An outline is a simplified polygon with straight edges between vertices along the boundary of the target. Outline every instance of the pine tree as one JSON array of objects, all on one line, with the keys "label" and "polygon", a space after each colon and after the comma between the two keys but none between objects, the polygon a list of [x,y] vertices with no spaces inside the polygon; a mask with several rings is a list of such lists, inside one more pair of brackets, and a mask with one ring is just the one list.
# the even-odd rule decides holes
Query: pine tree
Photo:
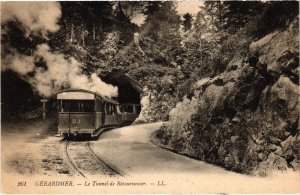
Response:
[{"label": "pine tree", "polygon": [[145,23],[142,27],[142,36],[146,37],[152,40],[156,44],[154,45],[155,49],[154,50],[158,52],[159,58],[157,58],[156,62],[169,66],[178,66],[177,61],[180,56],[180,51],[181,47],[180,43],[181,41],[181,37],[179,31],[181,22],[180,17],[177,13],[176,6],[174,2],[163,2],[160,7],[159,11],[155,12],[151,15],[148,16]]},{"label": "pine tree", "polygon": [[131,20],[132,17],[139,8],[140,5],[139,2],[117,2],[117,3],[114,15],[115,15],[116,28],[120,33],[120,39],[119,43],[121,47],[122,46],[126,45],[132,41],[133,41],[133,35],[136,30],[137,32],[138,27],[137,25],[132,23]]},{"label": "pine tree", "polygon": [[192,25],[193,17],[191,14],[187,13],[183,15],[184,21],[183,20],[184,31],[189,31],[187,30],[191,29]]},{"label": "pine tree", "polygon": [[162,4],[162,2],[158,1],[147,1],[145,5],[145,8],[143,9],[143,13],[147,18],[154,14],[154,13],[158,12]]},{"label": "pine tree", "polygon": [[223,18],[227,21],[225,25],[224,24],[224,29],[228,31],[228,30],[232,31],[230,33],[232,34],[238,31],[239,29],[244,27],[246,23],[248,23],[251,18],[255,18],[256,16],[262,12],[264,4],[263,3],[258,1],[240,2],[231,1],[230,1],[223,2],[224,5],[227,9],[226,13],[224,13]]},{"label": "pine tree", "polygon": [[76,43],[84,45],[85,44],[91,44],[96,41],[101,39],[103,32],[103,28],[112,24],[112,3],[108,2],[65,2],[60,2],[62,9],[62,14],[61,21],[62,27],[61,31],[63,35],[67,35],[67,41],[72,43]]}]

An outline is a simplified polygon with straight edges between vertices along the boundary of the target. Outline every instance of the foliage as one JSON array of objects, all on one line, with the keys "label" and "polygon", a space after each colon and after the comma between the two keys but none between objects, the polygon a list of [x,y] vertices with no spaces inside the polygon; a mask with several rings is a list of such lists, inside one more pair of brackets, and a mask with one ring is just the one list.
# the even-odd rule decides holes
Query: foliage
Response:
[{"label": "foliage", "polygon": [[262,12],[262,14],[258,20],[257,25],[257,27],[256,36],[261,37],[273,31],[278,28],[283,28],[289,25],[292,21],[299,13],[299,2],[295,1],[288,1],[283,2],[279,1],[271,1],[265,3],[264,8]]},{"label": "foliage", "polygon": [[[62,16],[59,21],[60,28],[58,32],[50,34],[47,39],[40,38],[33,35],[26,36],[26,31],[16,22],[9,23],[5,30],[14,32],[2,35],[2,44],[8,43],[19,52],[30,56],[38,44],[47,42],[52,50],[63,54],[67,57],[73,57],[83,64],[83,72],[87,74],[115,69],[121,69],[130,74],[144,85],[150,88],[150,90],[164,92],[176,99],[182,99],[185,95],[189,97],[193,92],[192,84],[200,79],[217,75],[225,71],[228,63],[237,54],[244,56],[248,55],[248,46],[253,40],[279,28],[284,28],[298,13],[298,2],[262,2],[254,1],[250,2],[228,1],[206,1],[199,11],[195,16],[188,13],[184,14],[182,22],[176,10],[176,2],[169,1],[123,2],[109,2],[105,1],[97,2],[73,2],[61,1]],[[143,14],[145,18],[144,24],[140,27],[130,21],[137,14]],[[179,31],[184,28],[184,32]],[[8,52],[4,50],[4,54]]]},{"label": "foliage", "polygon": [[146,22],[141,28],[141,35],[150,39],[155,43],[158,50],[161,54],[162,59],[158,59],[157,62],[169,66],[177,66],[176,62],[176,58],[178,55],[178,50],[180,46],[181,37],[179,33],[180,25],[180,18],[177,13],[175,9],[176,8],[173,2],[163,2],[161,6],[158,11],[153,14],[147,16]]},{"label": "foliage", "polygon": [[146,16],[149,16],[157,12],[157,10],[158,12],[162,4],[162,2],[158,1],[150,1],[146,2],[146,3],[145,7],[143,11]]},{"label": "foliage", "polygon": [[191,29],[192,25],[193,17],[191,14],[187,13],[183,15],[184,21],[183,22],[184,30],[187,31],[190,29]]}]

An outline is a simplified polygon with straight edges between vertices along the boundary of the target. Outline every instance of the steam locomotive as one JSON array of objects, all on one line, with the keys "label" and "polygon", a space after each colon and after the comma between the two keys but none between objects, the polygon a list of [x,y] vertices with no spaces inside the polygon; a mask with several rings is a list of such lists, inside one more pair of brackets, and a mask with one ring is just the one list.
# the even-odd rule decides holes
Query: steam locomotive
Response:
[{"label": "steam locomotive", "polygon": [[64,90],[57,93],[57,99],[59,107],[58,116],[58,133],[67,138],[77,136],[82,136],[97,137],[104,130],[108,128],[113,128],[130,124],[137,118],[139,113],[140,113],[141,107],[139,104],[124,104],[120,105],[117,101],[103,96],[97,93],[88,90],[78,89],[67,89],[69,90]]}]

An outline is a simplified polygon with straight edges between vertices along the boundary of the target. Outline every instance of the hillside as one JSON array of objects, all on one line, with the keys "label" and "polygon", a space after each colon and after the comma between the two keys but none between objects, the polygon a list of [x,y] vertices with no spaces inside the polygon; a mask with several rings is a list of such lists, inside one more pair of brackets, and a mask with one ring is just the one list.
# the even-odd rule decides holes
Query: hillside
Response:
[{"label": "hillside", "polygon": [[224,72],[213,77],[207,77],[196,82],[193,87],[194,91],[192,97],[185,97],[170,113],[169,123],[153,135],[153,141],[162,147],[209,162],[220,165],[235,171],[260,175],[266,175],[272,170],[285,170],[289,169],[300,170],[300,164],[299,109],[299,56],[299,39],[298,18],[296,18],[286,30],[273,32],[249,45],[251,56],[246,59],[239,56],[234,56],[227,66]]}]

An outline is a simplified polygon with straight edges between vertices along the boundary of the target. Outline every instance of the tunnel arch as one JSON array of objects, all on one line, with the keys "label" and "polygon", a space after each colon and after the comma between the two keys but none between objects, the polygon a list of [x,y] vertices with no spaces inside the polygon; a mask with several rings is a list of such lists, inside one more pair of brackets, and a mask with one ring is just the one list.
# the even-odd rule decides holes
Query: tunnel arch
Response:
[{"label": "tunnel arch", "polygon": [[128,103],[139,104],[141,103],[141,98],[142,88],[138,81],[137,81],[129,75],[124,72],[125,71],[119,70],[112,70],[114,71],[104,73],[98,76],[105,82],[109,84],[111,84],[118,87],[118,95],[117,99],[120,104]]}]

